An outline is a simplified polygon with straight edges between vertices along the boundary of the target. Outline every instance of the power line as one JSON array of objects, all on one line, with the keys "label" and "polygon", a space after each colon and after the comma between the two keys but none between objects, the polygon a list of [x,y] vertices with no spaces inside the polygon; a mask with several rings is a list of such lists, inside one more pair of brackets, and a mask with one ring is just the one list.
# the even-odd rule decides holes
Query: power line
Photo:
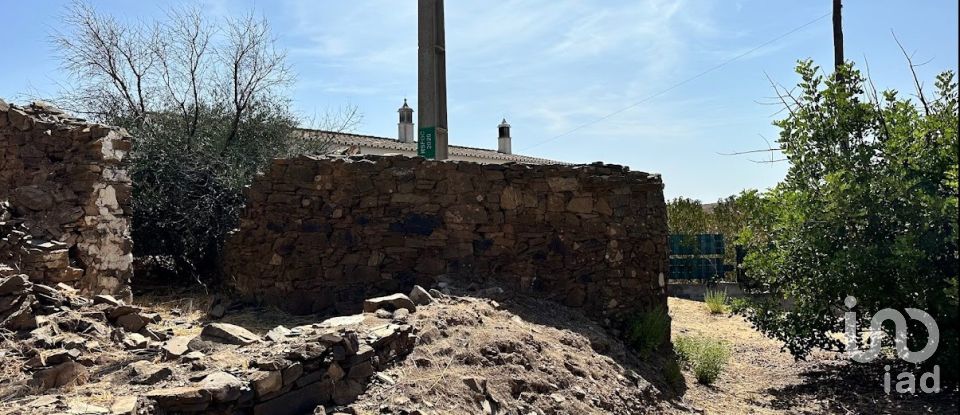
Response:
[{"label": "power line", "polygon": [[638,106],[670,91],[686,84],[723,67],[740,59],[764,47],[776,42],[793,34],[833,14],[828,12],[793,29],[777,37],[763,43],[736,56],[703,71],[691,77],[685,79],[647,97],[633,104],[610,113],[592,121],[585,123],[563,133],[524,148],[519,151],[525,151],[539,146],[563,137],[584,128],[598,123]]}]

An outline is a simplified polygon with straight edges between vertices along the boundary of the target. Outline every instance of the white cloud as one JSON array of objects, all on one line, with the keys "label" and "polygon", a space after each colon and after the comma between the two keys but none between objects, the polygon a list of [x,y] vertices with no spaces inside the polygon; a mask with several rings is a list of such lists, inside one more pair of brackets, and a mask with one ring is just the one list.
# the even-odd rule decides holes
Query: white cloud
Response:
[{"label": "white cloud", "polygon": [[[495,2],[459,1],[446,3],[447,60],[450,118],[466,121],[496,119],[506,115],[536,130],[537,135],[556,135],[595,120],[641,100],[677,81],[679,76],[691,72],[684,66],[694,58],[688,54],[706,37],[720,34],[711,16],[714,1],[638,0],[615,4],[599,0],[508,0]],[[304,0],[288,0],[285,4],[295,23],[291,28],[302,41],[291,48],[291,55],[324,70],[322,79],[304,79],[298,87],[335,94],[366,96],[395,101],[398,91],[416,92],[416,3],[379,0],[326,4],[322,14],[315,13],[316,2]],[[578,132],[607,140],[634,140],[642,136],[666,140],[690,134],[709,121],[697,119],[667,122],[677,117],[676,105],[661,97]]]}]

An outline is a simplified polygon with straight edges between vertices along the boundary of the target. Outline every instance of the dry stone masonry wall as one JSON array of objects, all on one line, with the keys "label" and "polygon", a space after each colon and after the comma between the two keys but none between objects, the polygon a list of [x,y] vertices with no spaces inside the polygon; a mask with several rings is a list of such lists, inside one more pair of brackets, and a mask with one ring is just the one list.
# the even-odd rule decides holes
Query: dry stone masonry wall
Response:
[{"label": "dry stone masonry wall", "polygon": [[34,282],[52,285],[63,283],[79,289],[85,295],[110,294],[130,299],[129,281],[132,275],[132,243],[129,235],[131,182],[124,166],[124,159],[131,146],[130,137],[122,130],[86,122],[66,115],[61,111],[45,103],[35,103],[21,107],[0,101],[0,276],[26,274]]},{"label": "dry stone masonry wall", "polygon": [[[127,303],[108,295],[95,295],[91,300],[78,295],[76,290],[63,284],[54,287],[31,283],[22,275],[0,277],[0,329],[17,331],[17,335],[8,335],[3,344],[16,354],[2,361],[11,365],[0,385],[0,413],[59,414],[177,414],[181,413],[270,415],[312,413],[318,405],[347,405],[355,400],[372,380],[393,380],[376,373],[412,351],[417,337],[409,320],[417,308],[409,298],[400,310],[386,299],[367,301],[372,313],[335,317],[318,323],[289,328],[276,326],[262,337],[240,326],[219,322],[205,324],[198,334],[193,328],[198,321]],[[90,391],[110,391],[99,403],[111,403],[109,409],[83,403],[76,395],[90,396]]]},{"label": "dry stone masonry wall", "polygon": [[660,177],[614,165],[488,165],[464,162],[441,162],[405,157],[362,156],[345,158],[302,158],[279,160],[247,190],[248,203],[237,231],[227,240],[225,270],[228,278],[245,296],[298,313],[327,311],[352,312],[369,296],[409,289],[415,284],[428,285],[440,278],[455,278],[467,283],[493,283],[512,291],[548,297],[614,323],[637,311],[666,306],[664,275],[667,269],[665,205]]}]

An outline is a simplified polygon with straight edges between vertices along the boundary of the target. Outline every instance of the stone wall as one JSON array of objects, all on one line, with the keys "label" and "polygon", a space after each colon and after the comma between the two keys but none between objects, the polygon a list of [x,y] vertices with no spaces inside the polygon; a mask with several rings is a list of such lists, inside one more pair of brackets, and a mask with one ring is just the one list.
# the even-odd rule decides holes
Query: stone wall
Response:
[{"label": "stone wall", "polygon": [[636,311],[666,305],[664,274],[667,270],[666,214],[660,177],[618,166],[599,164],[573,166],[489,165],[464,162],[440,162],[408,157],[365,156],[345,158],[301,158],[278,161],[247,190],[248,203],[239,228],[227,241],[225,267],[228,280],[244,295],[298,313],[355,310],[366,296],[409,289],[413,284],[429,285],[442,275],[467,282],[492,283],[514,291],[552,298],[569,306],[583,308],[590,316],[619,320]]},{"label": "stone wall", "polygon": [[[167,381],[164,386],[145,393],[146,402],[138,402],[134,413],[202,413],[231,414],[250,413],[254,415],[299,414],[312,413],[318,405],[345,405],[354,401],[365,389],[372,376],[397,358],[408,354],[413,350],[415,337],[411,326],[380,319],[368,314],[335,317],[316,324],[286,329],[282,325],[273,330],[263,339],[238,326],[216,323],[206,326],[201,333],[188,343],[188,349],[202,348],[211,353],[210,359],[230,354],[215,351],[224,349],[223,342],[242,345],[236,352],[254,356],[249,362],[250,368],[243,372],[214,371],[195,383]],[[170,340],[164,350],[170,350]]]},{"label": "stone wall", "polygon": [[45,103],[35,103],[22,107],[7,104],[0,99],[0,275],[27,274],[32,281],[50,285],[64,283],[79,289],[86,295],[109,294],[130,298],[129,282],[132,275],[132,243],[129,235],[131,183],[123,162],[132,142],[125,131],[72,118]]}]

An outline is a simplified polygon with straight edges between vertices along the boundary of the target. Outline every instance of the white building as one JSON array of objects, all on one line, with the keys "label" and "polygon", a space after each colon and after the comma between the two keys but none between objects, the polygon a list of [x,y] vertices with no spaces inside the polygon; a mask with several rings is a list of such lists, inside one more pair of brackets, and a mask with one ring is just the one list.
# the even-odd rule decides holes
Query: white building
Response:
[{"label": "white building", "polygon": [[[298,131],[305,136],[310,136],[330,140],[334,152],[352,154],[397,155],[417,156],[416,135],[413,120],[413,111],[404,99],[403,105],[399,110],[398,135],[396,139],[390,138],[318,130],[302,129]],[[560,162],[536,157],[512,154],[512,139],[510,135],[510,125],[504,119],[498,126],[497,150],[485,149],[453,145],[449,145],[448,160],[467,161],[492,164],[499,164],[511,162],[527,164],[567,164]]]}]

